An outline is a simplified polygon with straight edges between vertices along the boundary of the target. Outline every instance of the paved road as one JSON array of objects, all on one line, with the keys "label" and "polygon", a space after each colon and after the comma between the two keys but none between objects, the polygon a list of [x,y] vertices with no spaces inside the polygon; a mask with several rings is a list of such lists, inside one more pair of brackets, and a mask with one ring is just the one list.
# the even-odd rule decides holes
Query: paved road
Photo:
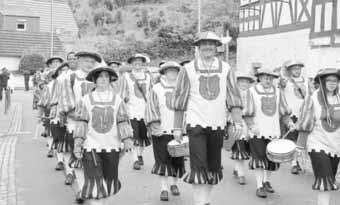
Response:
[{"label": "paved road", "polygon": [[[63,185],[63,173],[54,171],[55,159],[50,159],[46,158],[46,152],[45,141],[42,139],[33,139],[33,135],[19,135],[16,142],[16,153],[15,157],[16,167],[15,171],[17,204],[32,205],[66,205],[73,204],[74,195],[71,188]],[[284,165],[281,170],[274,174],[272,184],[277,192],[266,199],[260,199],[255,196],[255,178],[253,172],[248,171],[246,176],[249,183],[245,186],[238,185],[235,179],[231,176],[232,163],[229,159],[229,153],[223,153],[224,176],[223,182],[217,187],[214,196],[213,204],[254,205],[315,205],[315,192],[310,189],[313,182],[313,178],[311,174],[296,176],[290,175],[288,167]],[[109,204],[126,205],[188,205],[192,203],[191,196],[191,187],[183,183],[180,184],[181,196],[176,198],[172,197],[170,202],[162,203],[159,200],[159,185],[156,176],[150,174],[153,162],[151,147],[146,150],[145,157],[146,164],[141,171],[133,171],[131,167],[132,163],[129,156],[125,156],[122,160],[120,166],[120,176],[123,186],[120,192],[110,200]],[[17,91],[14,95],[14,101],[22,104],[23,111],[22,124],[21,130],[34,133],[36,123],[35,114],[31,108],[31,93],[21,91]],[[332,205],[340,204],[340,196],[339,192],[334,192]],[[11,204],[0,202],[0,205]]]}]

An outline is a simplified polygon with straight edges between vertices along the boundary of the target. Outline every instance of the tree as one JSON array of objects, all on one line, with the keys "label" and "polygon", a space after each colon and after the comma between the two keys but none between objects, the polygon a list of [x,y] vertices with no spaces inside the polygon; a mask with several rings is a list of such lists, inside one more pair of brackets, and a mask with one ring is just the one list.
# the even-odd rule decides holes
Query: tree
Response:
[{"label": "tree", "polygon": [[35,71],[45,67],[45,60],[43,56],[39,54],[35,53],[31,53],[33,54],[28,54],[23,56],[20,61],[19,66],[19,72],[22,73],[27,72],[34,73]]}]

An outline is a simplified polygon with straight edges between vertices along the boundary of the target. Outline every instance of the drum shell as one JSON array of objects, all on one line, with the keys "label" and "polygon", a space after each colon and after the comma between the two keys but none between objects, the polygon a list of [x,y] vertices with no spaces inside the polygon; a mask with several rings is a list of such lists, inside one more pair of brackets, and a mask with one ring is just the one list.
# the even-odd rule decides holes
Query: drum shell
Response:
[{"label": "drum shell", "polygon": [[276,153],[273,151],[271,151],[267,148],[270,143],[267,145],[266,154],[267,157],[270,161],[278,163],[282,163],[291,162],[294,158],[296,154],[296,148],[292,149],[294,150],[289,150],[288,152],[284,153]]},{"label": "drum shell", "polygon": [[190,155],[189,150],[189,142],[181,142],[180,144],[174,145],[169,145],[168,143],[167,148],[167,149],[170,155],[170,156],[175,157],[185,157]]}]

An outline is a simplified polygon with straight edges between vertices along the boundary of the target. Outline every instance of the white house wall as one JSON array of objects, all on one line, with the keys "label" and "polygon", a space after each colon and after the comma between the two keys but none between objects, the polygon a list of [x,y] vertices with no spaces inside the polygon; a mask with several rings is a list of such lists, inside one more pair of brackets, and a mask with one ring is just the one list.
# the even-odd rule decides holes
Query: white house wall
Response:
[{"label": "white house wall", "polygon": [[1,57],[0,55],[0,69],[4,67],[5,67],[10,71],[14,71],[19,69],[19,64],[20,58],[14,57]]}]

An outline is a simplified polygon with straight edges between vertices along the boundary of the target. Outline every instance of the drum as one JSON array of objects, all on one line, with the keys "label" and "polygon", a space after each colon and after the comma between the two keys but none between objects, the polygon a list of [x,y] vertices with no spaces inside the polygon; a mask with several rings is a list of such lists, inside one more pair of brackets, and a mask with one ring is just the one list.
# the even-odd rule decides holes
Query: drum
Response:
[{"label": "drum", "polygon": [[293,160],[296,153],[296,147],[295,143],[289,140],[283,139],[278,139],[270,142],[267,146],[266,154],[269,160],[274,161],[272,162],[280,163],[289,162]]},{"label": "drum", "polygon": [[168,143],[167,148],[170,155],[170,156],[175,157],[182,157],[189,156],[189,140],[187,136],[183,136],[183,139],[179,142],[175,140],[172,140]]}]

